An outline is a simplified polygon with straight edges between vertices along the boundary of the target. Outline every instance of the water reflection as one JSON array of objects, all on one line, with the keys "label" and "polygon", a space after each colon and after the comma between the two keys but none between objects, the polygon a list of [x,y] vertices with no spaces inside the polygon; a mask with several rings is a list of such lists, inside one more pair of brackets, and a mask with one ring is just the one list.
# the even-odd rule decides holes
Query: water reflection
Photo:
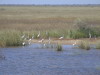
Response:
[{"label": "water reflection", "polygon": [[[50,49],[55,48],[56,48],[57,44],[44,44],[46,45],[42,44],[40,44],[34,43],[36,44],[32,44],[27,46],[23,46],[23,48],[27,48],[25,47],[30,48],[36,48],[34,49],[41,48],[39,49],[46,48],[50,48],[48,49],[52,48]],[[63,49],[67,49],[65,48],[69,49],[77,47],[78,46],[68,45],[62,45]]]}]

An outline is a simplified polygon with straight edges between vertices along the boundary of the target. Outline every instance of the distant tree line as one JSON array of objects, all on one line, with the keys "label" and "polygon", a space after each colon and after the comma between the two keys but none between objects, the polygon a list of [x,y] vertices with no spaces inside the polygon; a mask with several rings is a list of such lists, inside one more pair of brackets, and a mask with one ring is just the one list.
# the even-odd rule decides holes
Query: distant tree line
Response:
[{"label": "distant tree line", "polygon": [[52,4],[54,5],[50,4],[0,4],[0,6],[63,6],[76,7],[89,6],[93,6],[91,7],[96,6],[100,6],[100,4]]}]

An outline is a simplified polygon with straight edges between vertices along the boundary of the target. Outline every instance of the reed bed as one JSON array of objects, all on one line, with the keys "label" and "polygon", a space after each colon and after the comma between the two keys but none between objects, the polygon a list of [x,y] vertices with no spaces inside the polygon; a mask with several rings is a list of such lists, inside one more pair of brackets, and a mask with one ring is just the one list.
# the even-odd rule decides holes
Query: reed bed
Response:
[{"label": "reed bed", "polygon": [[[51,38],[60,39],[58,38],[63,37],[63,39],[74,39],[85,38],[89,38],[89,34],[86,34],[80,31],[76,30],[68,30],[64,31],[66,30],[63,31],[59,30],[61,31],[25,31],[11,30],[1,30],[0,33],[0,46],[4,47],[7,46],[18,46],[22,45],[23,42],[28,40],[31,39],[47,39]],[[25,38],[21,38],[24,34],[25,36]],[[37,37],[39,33],[40,32],[40,36],[38,37]],[[92,36],[93,38],[95,37],[93,36]]]},{"label": "reed bed", "polygon": [[23,39],[21,39],[21,33],[18,31],[12,30],[9,30],[5,31],[0,31],[0,45],[1,47],[14,46],[21,46],[23,41]]}]

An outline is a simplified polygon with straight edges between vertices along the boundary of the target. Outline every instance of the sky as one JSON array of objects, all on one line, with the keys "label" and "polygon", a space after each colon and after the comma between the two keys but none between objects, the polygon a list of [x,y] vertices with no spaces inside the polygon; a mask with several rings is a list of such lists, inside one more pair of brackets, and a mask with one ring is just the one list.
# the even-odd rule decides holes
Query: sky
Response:
[{"label": "sky", "polygon": [[41,4],[39,5],[48,4],[55,5],[60,4],[58,5],[67,4],[100,4],[100,0],[0,0],[0,4],[37,4],[35,5]]}]

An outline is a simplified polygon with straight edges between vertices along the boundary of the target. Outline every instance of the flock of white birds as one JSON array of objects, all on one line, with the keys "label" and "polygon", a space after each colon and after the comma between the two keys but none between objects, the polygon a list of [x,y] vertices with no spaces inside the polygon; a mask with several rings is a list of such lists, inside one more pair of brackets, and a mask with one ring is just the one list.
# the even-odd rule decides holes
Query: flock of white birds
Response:
[{"label": "flock of white birds", "polygon": [[[33,36],[30,38],[24,34],[20,37],[25,40],[22,44],[23,46],[31,44],[31,42],[34,38],[34,33]],[[48,40],[48,44],[52,43],[51,42],[51,38],[49,36]],[[42,43],[43,43],[45,39],[42,38],[42,39],[37,42]],[[38,38],[40,38],[41,34],[39,30],[37,37]],[[61,40],[64,39],[64,36],[62,36],[57,39]],[[77,41],[76,41],[72,44],[73,46],[77,44]],[[47,31],[46,34],[47,36]],[[44,45],[45,47],[45,44]]]}]

